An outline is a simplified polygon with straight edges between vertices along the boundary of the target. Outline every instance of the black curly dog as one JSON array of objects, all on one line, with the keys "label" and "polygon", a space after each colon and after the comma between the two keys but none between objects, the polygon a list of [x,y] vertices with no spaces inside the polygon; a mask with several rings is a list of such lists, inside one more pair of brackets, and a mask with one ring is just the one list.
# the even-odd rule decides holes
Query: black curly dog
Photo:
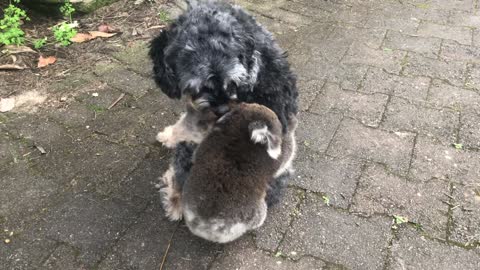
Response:
[{"label": "black curly dog", "polygon": [[[285,52],[281,50],[270,33],[255,21],[253,17],[239,7],[225,3],[210,1],[198,3],[190,1],[187,11],[175,20],[152,41],[149,54],[153,62],[154,79],[163,92],[171,98],[186,100],[187,111],[175,125],[168,127],[157,135],[157,139],[169,148],[176,148],[175,158],[171,165],[173,175],[182,173],[182,177],[173,177],[182,182],[190,168],[194,149],[212,126],[216,119],[229,109],[224,106],[231,100],[250,103],[257,103],[268,107],[276,114],[282,125],[282,133],[287,135],[289,119],[298,113],[297,98],[296,77],[292,72]],[[275,175],[267,196],[267,201],[270,206],[278,201],[281,192],[292,172],[290,160],[283,170]],[[216,117],[206,117],[214,111]],[[181,187],[183,183],[175,183]]]}]

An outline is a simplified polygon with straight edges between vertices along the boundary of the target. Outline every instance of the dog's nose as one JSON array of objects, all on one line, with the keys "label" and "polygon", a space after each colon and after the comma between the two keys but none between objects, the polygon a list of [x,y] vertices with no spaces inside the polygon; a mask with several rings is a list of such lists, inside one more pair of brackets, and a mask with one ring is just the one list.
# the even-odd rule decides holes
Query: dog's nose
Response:
[{"label": "dog's nose", "polygon": [[228,104],[222,104],[224,105],[220,105],[214,108],[214,113],[218,116],[222,116],[228,112],[230,111],[230,106],[229,108]]}]

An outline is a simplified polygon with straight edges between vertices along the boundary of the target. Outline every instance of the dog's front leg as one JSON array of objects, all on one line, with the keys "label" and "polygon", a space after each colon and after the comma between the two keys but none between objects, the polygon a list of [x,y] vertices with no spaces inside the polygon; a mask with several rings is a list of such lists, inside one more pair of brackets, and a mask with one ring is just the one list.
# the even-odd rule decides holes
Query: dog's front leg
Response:
[{"label": "dog's front leg", "polygon": [[158,141],[168,148],[174,148],[180,141],[181,143],[181,138],[180,133],[185,129],[184,127],[186,126],[185,121],[186,116],[187,118],[187,113],[183,113],[178,121],[173,125],[167,126],[163,131],[158,133],[156,137],[157,141]]},{"label": "dog's front leg", "polygon": [[169,169],[165,172],[163,176],[160,178],[164,186],[160,191],[162,195],[162,201],[163,207],[165,211],[165,215],[171,220],[174,221],[182,219],[182,200],[181,187],[178,187],[176,180],[175,170],[174,166],[170,165]]}]

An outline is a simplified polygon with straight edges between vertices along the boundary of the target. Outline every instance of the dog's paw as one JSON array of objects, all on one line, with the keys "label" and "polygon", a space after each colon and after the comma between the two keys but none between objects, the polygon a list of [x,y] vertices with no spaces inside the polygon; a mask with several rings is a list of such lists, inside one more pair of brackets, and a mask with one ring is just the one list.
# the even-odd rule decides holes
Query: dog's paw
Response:
[{"label": "dog's paw", "polygon": [[167,126],[163,131],[158,133],[156,137],[156,140],[160,142],[163,145],[168,148],[173,148],[175,147],[177,143],[175,139],[174,138],[173,130],[174,130],[172,126]]},{"label": "dog's paw", "polygon": [[172,181],[174,181],[175,171],[173,166],[171,164],[165,173],[160,177],[160,179],[163,184],[164,185],[169,186],[173,186],[174,182]]},{"label": "dog's paw", "polygon": [[163,187],[160,191],[162,195],[162,204],[165,211],[165,214],[168,219],[172,221],[177,221],[182,219],[183,214],[181,202],[181,195],[177,192],[170,186]]}]

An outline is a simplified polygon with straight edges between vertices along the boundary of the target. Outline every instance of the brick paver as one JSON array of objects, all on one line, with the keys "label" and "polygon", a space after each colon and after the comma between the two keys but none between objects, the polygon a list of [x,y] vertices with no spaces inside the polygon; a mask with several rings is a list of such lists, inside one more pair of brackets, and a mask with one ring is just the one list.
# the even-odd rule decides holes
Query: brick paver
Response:
[{"label": "brick paver", "polygon": [[[52,81],[44,82],[41,73],[23,75],[37,78],[37,83],[11,82],[10,73],[0,73],[0,94],[17,96],[35,90],[43,97],[38,105],[25,104],[0,116],[0,269],[158,269],[168,246],[164,269],[454,269],[471,270],[480,268],[480,8],[477,0],[383,1],[242,0],[234,2],[245,7],[272,32],[282,47],[289,51],[289,59],[299,78],[300,106],[296,171],[281,202],[269,211],[264,226],[227,245],[208,243],[192,235],[182,222],[171,222],[165,218],[156,184],[168,165],[172,153],[154,142],[156,133],[177,119],[183,108],[157,90],[151,76],[151,65],[148,56],[148,39],[128,34],[141,25],[125,25],[121,34],[111,39],[88,43],[84,63],[59,72]],[[182,10],[170,2],[157,7],[146,1],[135,8],[147,12],[153,8],[164,9],[174,16]],[[114,108],[107,109],[121,94],[126,94]],[[100,16],[86,15],[87,25]],[[97,49],[98,42],[106,43],[104,48]],[[400,216],[410,221],[402,224]]]},{"label": "brick paver", "polygon": [[348,268],[373,269],[382,269],[386,250],[390,236],[390,219],[381,217],[368,218],[361,218],[326,206],[321,198],[315,195],[309,195],[301,209],[301,216],[296,219],[292,224],[292,228],[287,234],[284,241],[281,246],[280,251],[285,254],[289,254],[292,258],[298,258],[303,255],[310,254],[319,257]]}]

